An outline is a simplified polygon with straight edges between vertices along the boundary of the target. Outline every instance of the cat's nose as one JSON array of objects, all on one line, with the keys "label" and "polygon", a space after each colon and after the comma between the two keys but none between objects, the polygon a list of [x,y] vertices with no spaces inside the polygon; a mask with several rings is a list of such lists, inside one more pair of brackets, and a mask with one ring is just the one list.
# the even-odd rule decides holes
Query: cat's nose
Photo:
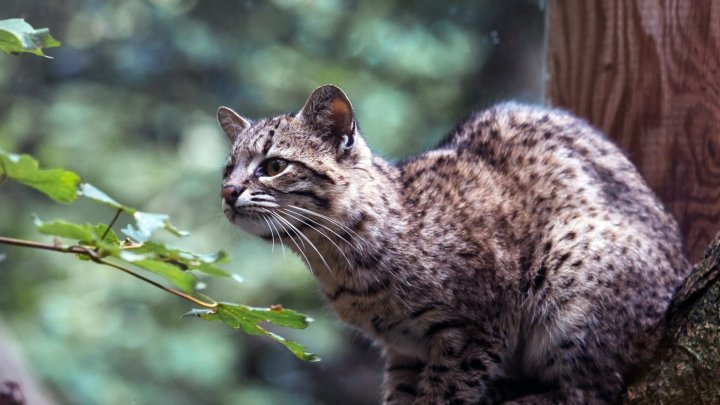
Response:
[{"label": "cat's nose", "polygon": [[221,196],[225,201],[228,205],[233,206],[239,197],[245,189],[245,188],[240,187],[232,185],[227,185],[222,187]]}]

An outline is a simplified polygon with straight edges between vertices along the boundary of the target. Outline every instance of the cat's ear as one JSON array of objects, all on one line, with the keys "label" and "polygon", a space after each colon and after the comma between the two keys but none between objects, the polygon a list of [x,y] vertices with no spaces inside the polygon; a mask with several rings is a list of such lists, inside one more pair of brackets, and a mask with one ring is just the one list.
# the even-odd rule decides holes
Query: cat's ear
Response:
[{"label": "cat's ear", "polygon": [[237,137],[237,135],[245,129],[251,126],[251,122],[241,116],[233,110],[227,107],[221,106],[217,112],[218,123],[224,131],[228,139],[233,143]]},{"label": "cat's ear", "polygon": [[333,85],[325,85],[316,89],[310,96],[302,109],[297,116],[315,129],[324,133],[341,142],[344,148],[350,148],[353,143],[357,125],[356,126],[354,114],[351,103],[343,91],[339,88]]}]

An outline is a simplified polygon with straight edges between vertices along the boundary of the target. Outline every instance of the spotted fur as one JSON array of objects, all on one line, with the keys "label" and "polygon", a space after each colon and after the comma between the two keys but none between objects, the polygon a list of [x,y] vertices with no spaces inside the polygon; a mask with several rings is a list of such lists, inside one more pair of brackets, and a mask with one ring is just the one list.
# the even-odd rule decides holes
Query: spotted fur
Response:
[{"label": "spotted fur", "polygon": [[[233,144],[223,182],[223,210],[232,223],[261,238],[288,246],[307,262],[329,303],[344,321],[364,332],[382,346],[386,360],[384,402],[389,404],[494,403],[533,404],[606,404],[616,402],[634,373],[653,353],[664,327],[663,320],[669,301],[691,267],[683,255],[677,226],[628,160],[602,134],[566,112],[506,103],[471,116],[431,151],[395,165],[372,154],[360,134],[348,99],[337,87],[326,85],[315,91],[299,113],[252,122],[222,107],[218,119]],[[263,175],[262,166],[276,157],[288,162],[287,169],[274,176]]]}]

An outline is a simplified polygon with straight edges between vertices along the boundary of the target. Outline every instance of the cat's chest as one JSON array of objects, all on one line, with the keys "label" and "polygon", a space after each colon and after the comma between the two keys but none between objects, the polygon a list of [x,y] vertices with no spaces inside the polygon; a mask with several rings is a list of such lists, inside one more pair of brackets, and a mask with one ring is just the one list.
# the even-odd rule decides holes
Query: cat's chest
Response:
[{"label": "cat's chest", "polygon": [[376,339],[382,341],[385,346],[405,355],[425,359],[429,351],[429,341],[426,332],[433,325],[423,317],[414,318],[397,302],[390,295],[378,300],[372,300],[367,297],[358,297],[354,299],[347,299],[332,304],[333,308],[341,319]]},{"label": "cat's chest", "polygon": [[381,338],[387,346],[392,348],[397,352],[408,356],[415,357],[426,360],[429,353],[430,346],[429,341],[425,334],[428,327],[424,322],[409,319],[403,321],[395,327],[382,333]]}]

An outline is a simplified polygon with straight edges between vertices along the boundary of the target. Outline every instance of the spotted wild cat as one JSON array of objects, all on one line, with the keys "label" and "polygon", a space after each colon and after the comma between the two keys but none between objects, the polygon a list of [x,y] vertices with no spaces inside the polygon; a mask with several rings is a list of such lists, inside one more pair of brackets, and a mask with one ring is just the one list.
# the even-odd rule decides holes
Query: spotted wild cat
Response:
[{"label": "spotted wild cat", "polygon": [[629,161],[602,134],[564,111],[506,103],[472,115],[431,151],[396,164],[373,155],[360,134],[350,102],[340,89],[329,84],[314,91],[300,112],[257,121],[250,121],[221,106],[217,118],[232,144],[222,183],[222,207],[229,220],[244,230],[268,241],[282,241],[307,262],[329,303],[344,321],[364,332],[381,346],[386,360],[384,402],[425,404],[490,403],[537,404],[604,404],[617,402],[636,369],[651,356],[663,328],[663,317],[673,294],[691,268],[683,255],[678,228]]}]

